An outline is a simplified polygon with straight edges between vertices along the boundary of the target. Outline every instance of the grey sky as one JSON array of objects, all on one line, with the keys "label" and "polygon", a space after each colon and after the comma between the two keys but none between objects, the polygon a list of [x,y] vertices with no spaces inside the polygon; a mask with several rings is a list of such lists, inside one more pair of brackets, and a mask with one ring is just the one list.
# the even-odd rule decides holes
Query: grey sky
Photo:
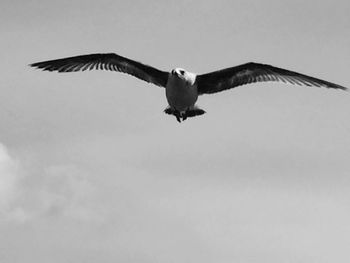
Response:
[{"label": "grey sky", "polygon": [[89,72],[66,74],[47,73],[31,69],[26,65],[37,61],[98,52],[114,52],[165,70],[180,66],[190,71],[202,73],[251,61],[267,63],[297,71],[349,87],[350,49],[350,1],[79,1],[4,1],[0,4],[0,24],[2,57],[0,87],[0,261],[5,262],[235,262],[349,262],[350,224],[350,148],[349,93],[341,91],[301,87],[272,83],[251,85],[214,95],[200,97],[198,104],[208,112],[204,115],[178,124],[173,117],[164,114],[163,109],[167,106],[164,90],[123,74],[107,72]]}]

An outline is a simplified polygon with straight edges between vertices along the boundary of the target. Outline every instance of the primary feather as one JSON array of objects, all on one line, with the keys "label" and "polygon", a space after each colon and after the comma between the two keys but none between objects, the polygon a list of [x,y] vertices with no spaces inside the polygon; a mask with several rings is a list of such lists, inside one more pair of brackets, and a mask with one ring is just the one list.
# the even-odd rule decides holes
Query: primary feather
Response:
[{"label": "primary feather", "polygon": [[279,81],[287,83],[300,85],[322,87],[346,90],[347,88],[330,82],[309,76],[296,72],[276,67],[269,65],[250,62],[245,64],[197,76],[196,80],[198,87],[198,95],[216,93],[243,85],[256,82]]},{"label": "primary feather", "polygon": [[165,87],[166,85],[169,73],[127,58],[118,55],[114,53],[109,53],[105,54],[93,54],[70,57],[34,63],[29,66],[40,68],[47,71],[72,72],[90,70],[105,70],[116,71],[132,75],[140,79],[154,84],[158,86]]}]

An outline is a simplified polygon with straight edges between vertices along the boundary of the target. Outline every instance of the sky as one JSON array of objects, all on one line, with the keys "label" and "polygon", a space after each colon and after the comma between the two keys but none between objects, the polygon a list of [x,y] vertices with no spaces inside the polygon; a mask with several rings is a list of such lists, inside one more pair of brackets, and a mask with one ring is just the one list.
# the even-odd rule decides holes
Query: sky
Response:
[{"label": "sky", "polygon": [[207,113],[179,124],[174,117],[162,113],[166,106],[165,90],[124,74],[100,71],[62,74],[42,72],[27,66],[34,62],[83,54],[113,52],[164,70],[181,67],[193,72],[204,73],[252,61],[286,68],[350,87],[349,69],[350,65],[350,1],[317,1],[246,0],[228,1],[117,1],[84,1],[2,0],[0,6],[1,59],[0,108],[0,261],[13,263],[74,262],[200,262],[204,263],[305,262],[349,262],[350,224],[350,97],[348,92],[273,83],[248,85],[217,94],[200,96],[198,103]]}]

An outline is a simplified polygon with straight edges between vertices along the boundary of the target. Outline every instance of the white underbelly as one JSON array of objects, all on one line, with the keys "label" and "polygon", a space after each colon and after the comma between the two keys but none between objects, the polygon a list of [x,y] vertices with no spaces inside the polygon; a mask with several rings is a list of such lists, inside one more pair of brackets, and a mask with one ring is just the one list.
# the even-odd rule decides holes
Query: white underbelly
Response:
[{"label": "white underbelly", "polygon": [[170,106],[171,107],[181,112],[193,107],[197,100],[198,96],[197,89],[196,85],[189,86],[184,83],[180,81],[170,81],[167,83],[166,90],[166,94],[167,100]]}]

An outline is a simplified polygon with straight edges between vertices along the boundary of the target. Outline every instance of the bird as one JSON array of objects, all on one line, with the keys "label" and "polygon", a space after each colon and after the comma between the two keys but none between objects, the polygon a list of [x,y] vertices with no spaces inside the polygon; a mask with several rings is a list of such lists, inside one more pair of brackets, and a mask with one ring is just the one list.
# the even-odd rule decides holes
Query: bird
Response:
[{"label": "bird", "polygon": [[157,86],[165,88],[165,93],[168,105],[164,111],[167,114],[175,116],[177,121],[180,123],[188,118],[202,115],[207,112],[197,106],[196,102],[200,95],[217,93],[243,85],[260,82],[282,82],[295,85],[321,87],[344,90],[348,90],[346,87],[317,78],[289,70],[265,64],[251,62],[203,74],[196,74],[188,71],[182,68],[175,68],[168,72],[119,55],[115,53],[96,53],[69,57],[33,63],[28,66],[41,69],[45,71],[72,72],[91,70],[106,70],[119,72],[128,74]]}]

